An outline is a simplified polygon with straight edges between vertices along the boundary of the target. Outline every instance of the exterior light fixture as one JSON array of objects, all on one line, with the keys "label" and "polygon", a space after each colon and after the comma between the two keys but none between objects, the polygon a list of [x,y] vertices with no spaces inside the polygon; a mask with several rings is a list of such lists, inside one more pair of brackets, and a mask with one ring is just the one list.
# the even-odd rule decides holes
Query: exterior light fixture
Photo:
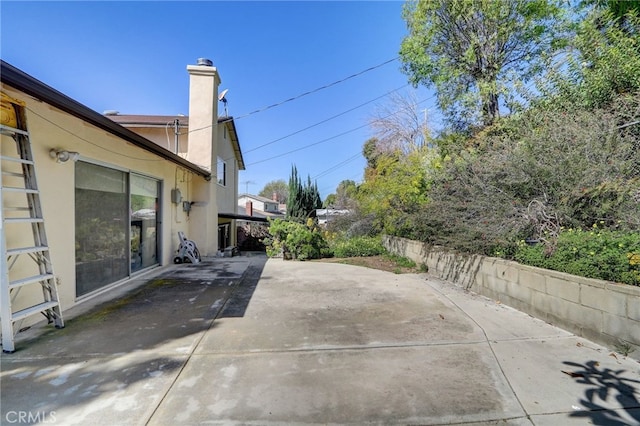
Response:
[{"label": "exterior light fixture", "polygon": [[74,152],[58,149],[51,149],[49,153],[51,158],[55,159],[57,163],[63,163],[71,160],[75,162],[78,161],[80,153]]}]

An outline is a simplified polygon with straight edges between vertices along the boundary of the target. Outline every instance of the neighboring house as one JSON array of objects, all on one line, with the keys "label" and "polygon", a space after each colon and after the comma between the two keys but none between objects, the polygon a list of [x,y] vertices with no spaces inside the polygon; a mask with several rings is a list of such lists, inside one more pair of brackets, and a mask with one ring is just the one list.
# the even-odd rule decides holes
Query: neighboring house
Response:
[{"label": "neighboring house", "polygon": [[251,207],[253,214],[245,213],[246,215],[253,216],[259,215],[263,217],[284,218],[285,214],[280,208],[281,204],[275,199],[270,199],[265,197],[248,194],[241,194],[238,199],[238,207],[244,207],[247,212]]},{"label": "neighboring house", "polygon": [[279,218],[284,219],[287,213],[278,209],[283,205],[278,203],[274,196],[273,200],[264,197],[248,194],[242,194],[238,199],[237,212],[238,216],[237,227],[238,245],[243,250],[264,250],[263,238],[268,234],[268,220]]},{"label": "neighboring house", "polygon": [[[216,68],[208,61],[199,61],[197,65],[186,66],[190,77],[189,117],[178,117],[179,141],[177,154],[174,145],[167,144],[166,131],[148,116],[137,124],[117,123],[118,119],[98,113],[5,62],[1,61],[2,125],[15,127],[6,111],[23,111],[27,121],[16,126],[29,131],[51,258],[58,285],[63,311],[96,295],[108,292],[116,286],[151,268],[172,263],[179,243],[177,233],[181,231],[196,243],[202,255],[215,255],[221,247],[235,244],[235,228],[238,173],[244,166],[233,118],[218,119],[218,88],[220,81]],[[25,287],[15,294],[15,308],[33,305],[33,299],[42,298],[42,292]],[[10,228],[8,224],[4,229],[8,246],[23,246],[32,232]],[[2,134],[2,155],[15,154],[15,144],[10,136]],[[14,264],[10,272],[18,275],[26,273],[28,258]],[[56,161],[55,152],[71,152],[71,161]],[[16,324],[16,329],[29,325],[39,318],[34,316]],[[3,173],[9,171],[3,162]]]}]

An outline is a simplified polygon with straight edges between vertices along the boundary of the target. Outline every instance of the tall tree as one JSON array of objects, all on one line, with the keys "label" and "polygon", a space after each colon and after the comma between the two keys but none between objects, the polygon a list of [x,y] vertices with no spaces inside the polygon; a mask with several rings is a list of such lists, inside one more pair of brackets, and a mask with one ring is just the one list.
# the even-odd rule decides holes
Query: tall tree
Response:
[{"label": "tall tree", "polygon": [[287,206],[287,218],[297,218],[304,217],[303,208],[303,190],[301,181],[298,175],[297,167],[293,164],[288,187],[289,196]]},{"label": "tall tree", "polygon": [[[609,12],[616,22],[625,28],[628,19],[629,13],[636,14],[640,13],[640,1],[636,0],[591,0],[584,3],[592,3],[599,9]],[[635,31],[639,30],[636,26]],[[634,29],[632,27],[628,29]]]},{"label": "tall tree", "polygon": [[286,204],[287,202],[289,191],[289,185],[282,179],[281,179],[268,182],[259,193],[259,195],[266,198],[273,199],[274,193],[277,201],[282,204]]},{"label": "tall tree", "polygon": [[356,199],[357,193],[358,188],[356,182],[352,180],[342,180],[338,185],[336,189],[336,197],[335,201],[334,206],[338,208],[349,209],[354,209],[357,203]]},{"label": "tall tree", "polygon": [[322,208],[322,204],[319,192],[317,187],[317,183],[314,182],[312,183],[310,176],[308,176],[306,185],[304,186],[303,191],[304,208],[307,218],[311,212],[318,208]]},{"label": "tall tree", "polygon": [[[626,12],[622,15],[617,15],[616,9],[609,9],[601,5],[591,6],[575,25],[574,32],[562,61],[562,67],[552,68],[537,89],[546,95],[537,101],[542,105],[557,106],[560,100],[569,102],[577,107],[589,109],[607,107],[621,94],[632,94],[640,90],[640,25],[640,7],[632,8],[638,2],[628,2]],[[614,6],[620,2],[610,2]]]},{"label": "tall tree", "polygon": [[308,176],[306,184],[303,185],[295,165],[293,165],[291,175],[289,181],[289,197],[287,205],[287,218],[292,219],[303,220],[309,217],[314,210],[322,207],[320,195],[317,187],[317,183],[311,181],[310,175]]},{"label": "tall tree", "polygon": [[421,0],[405,4],[403,15],[410,34],[402,41],[400,53],[404,71],[415,86],[422,84],[435,87],[440,107],[450,121],[468,126],[480,122],[485,125],[491,125],[500,113],[500,99],[513,85],[514,81],[524,81],[537,73],[544,54],[553,51],[555,25],[562,11],[556,0]]},{"label": "tall tree", "polygon": [[413,93],[404,94],[395,93],[389,96],[389,103],[378,105],[370,121],[371,126],[375,132],[377,140],[377,148],[389,153],[399,150],[406,154],[416,151],[426,145],[429,134],[426,119],[426,111],[421,111],[418,101]]}]

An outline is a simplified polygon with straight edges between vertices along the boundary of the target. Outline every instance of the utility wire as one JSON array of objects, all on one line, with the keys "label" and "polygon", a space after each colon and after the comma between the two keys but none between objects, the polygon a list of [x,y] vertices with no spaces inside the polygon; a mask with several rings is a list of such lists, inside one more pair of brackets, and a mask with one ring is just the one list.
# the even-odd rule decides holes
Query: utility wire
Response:
[{"label": "utility wire", "polygon": [[[257,164],[285,156],[292,153],[317,145],[321,144],[361,129],[366,127],[370,124],[365,124],[346,131],[328,138],[312,143],[290,151],[261,160],[257,161],[247,164],[249,166]],[[382,119],[387,118],[396,114],[411,107],[407,107],[394,112],[387,115],[388,116],[381,117]],[[421,100],[414,105],[419,105],[434,98],[435,95],[428,98]]]},{"label": "utility wire", "polygon": [[274,156],[248,164],[246,165],[249,166],[254,165],[274,159],[285,156],[292,153],[317,145],[324,143],[337,138],[364,128],[368,126],[368,123],[344,132],[322,140],[311,144],[306,145],[296,149]]},{"label": "utility wire", "polygon": [[[290,98],[268,106],[260,108],[246,114],[230,118],[227,120],[237,120],[274,108],[303,97],[320,91],[336,85],[381,67],[395,61],[400,57],[396,57],[386,61],[377,65],[373,66],[344,78],[306,92],[300,94]],[[198,129],[189,130],[189,133],[209,128],[213,125],[208,125]]]},{"label": "utility wire", "polygon": [[258,146],[244,152],[248,153],[290,137],[305,131],[339,117],[355,110],[389,95],[404,88],[408,86],[408,84],[395,89],[375,98],[328,118],[316,123],[299,130],[292,133],[269,142]]},{"label": "utility wire", "polygon": [[28,107],[26,109],[36,116],[37,116],[65,132],[87,143],[96,147],[104,150],[108,152],[134,160],[155,162],[156,161],[165,161],[162,159],[154,159],[134,157],[106,148],[87,139],[82,137],[52,121],[33,110]]},{"label": "utility wire", "polygon": [[317,178],[323,177],[329,174],[343,166],[357,159],[362,156],[361,152],[359,152],[354,155],[339,163],[338,163],[331,167],[321,172],[313,177],[311,178],[314,180],[319,179]]},{"label": "utility wire", "polygon": [[285,103],[293,101],[303,97],[317,92],[323,90],[351,79],[373,70],[381,67],[389,63],[396,61],[400,57],[396,57],[379,64],[371,67],[342,79],[338,80],[326,85],[306,92],[285,100],[259,109],[244,115],[237,117],[237,119],[241,119],[248,116],[265,111],[269,109],[277,107]]},{"label": "utility wire", "polygon": [[[362,174],[358,172],[358,174],[353,175],[350,177],[342,180],[350,180],[355,181],[356,185],[360,185],[364,182],[362,178]],[[332,189],[331,188],[327,186],[319,190],[320,193],[329,192],[329,194],[334,193],[329,191],[334,191],[338,188],[336,187]]]}]

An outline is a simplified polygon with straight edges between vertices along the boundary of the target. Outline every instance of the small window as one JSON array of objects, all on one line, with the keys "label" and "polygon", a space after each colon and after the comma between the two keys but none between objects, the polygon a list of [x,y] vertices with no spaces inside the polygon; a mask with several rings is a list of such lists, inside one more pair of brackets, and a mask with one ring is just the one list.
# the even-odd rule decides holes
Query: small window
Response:
[{"label": "small window", "polygon": [[222,158],[218,156],[217,161],[217,183],[223,186],[226,186],[226,164]]}]

